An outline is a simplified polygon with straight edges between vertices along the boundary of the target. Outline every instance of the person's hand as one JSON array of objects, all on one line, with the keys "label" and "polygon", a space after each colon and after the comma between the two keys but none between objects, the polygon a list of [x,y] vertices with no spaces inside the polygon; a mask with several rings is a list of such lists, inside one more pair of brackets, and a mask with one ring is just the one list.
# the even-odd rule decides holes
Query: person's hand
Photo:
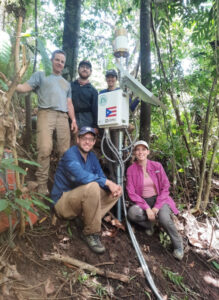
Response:
[{"label": "person's hand", "polygon": [[73,133],[76,133],[78,131],[78,127],[76,121],[77,120],[73,120],[71,124],[71,131],[72,129]]},{"label": "person's hand", "polygon": [[107,185],[109,189],[112,194],[113,197],[115,198],[119,198],[122,194],[122,187],[119,185],[118,185],[110,180],[107,179],[105,185],[106,183],[106,187]]},{"label": "person's hand", "polygon": [[150,222],[151,221],[155,221],[156,216],[152,209],[151,208],[147,208],[146,211],[147,216]]},{"label": "person's hand", "polygon": [[159,210],[158,208],[154,207],[152,209],[153,213],[154,211],[155,217],[157,217]]}]

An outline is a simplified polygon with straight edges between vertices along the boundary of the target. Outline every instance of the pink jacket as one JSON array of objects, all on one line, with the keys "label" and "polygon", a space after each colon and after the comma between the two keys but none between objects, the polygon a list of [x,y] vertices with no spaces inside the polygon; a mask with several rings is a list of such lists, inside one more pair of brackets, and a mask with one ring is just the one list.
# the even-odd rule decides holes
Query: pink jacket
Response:
[{"label": "pink jacket", "polygon": [[[154,207],[159,209],[165,204],[169,205],[174,214],[178,214],[179,212],[173,200],[169,195],[169,189],[170,185],[166,174],[161,164],[158,162],[147,160],[147,164],[146,169],[149,175],[154,183],[156,187],[157,193],[157,198]],[[145,210],[150,207],[142,197],[143,187],[143,171],[141,166],[136,162],[128,168],[127,173],[127,179],[126,188],[130,199],[143,209]]]}]

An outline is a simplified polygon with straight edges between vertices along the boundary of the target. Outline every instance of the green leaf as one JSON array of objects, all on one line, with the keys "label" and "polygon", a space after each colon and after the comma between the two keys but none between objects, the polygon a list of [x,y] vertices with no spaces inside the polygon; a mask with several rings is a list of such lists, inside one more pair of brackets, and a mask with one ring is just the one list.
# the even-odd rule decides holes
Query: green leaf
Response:
[{"label": "green leaf", "polygon": [[22,158],[18,158],[18,161],[20,161],[26,164],[27,164],[39,167],[40,165],[36,162],[28,160]]},{"label": "green leaf", "polygon": [[1,78],[0,80],[0,85],[3,89],[4,91],[8,91],[8,87],[6,83],[5,85],[5,83]]},{"label": "green leaf", "polygon": [[0,211],[4,211],[9,205],[8,200],[4,199],[0,199]]},{"label": "green leaf", "polygon": [[0,64],[0,70],[4,72],[7,68],[7,66],[10,60],[11,52],[11,45],[10,36],[5,32],[0,30]]},{"label": "green leaf", "polygon": [[19,198],[21,197],[22,193],[23,192],[19,189],[16,189],[15,192],[16,197]]},{"label": "green leaf", "polygon": [[21,37],[30,37],[33,36],[29,33],[21,33]]},{"label": "green leaf", "polygon": [[45,204],[34,196],[30,197],[32,198],[32,203],[40,208],[43,208],[47,210],[49,209],[48,205]]},{"label": "green leaf", "polygon": [[17,198],[15,198],[15,202],[21,206],[22,207],[28,210],[30,210],[31,206],[31,202],[28,200]]},{"label": "green leaf", "polygon": [[52,70],[51,60],[50,60],[45,48],[45,47],[41,39],[39,37],[37,40],[38,50],[40,53],[42,58],[42,62],[45,70],[45,73],[47,76],[51,74]]},{"label": "green leaf", "polygon": [[68,226],[67,230],[70,237],[72,237],[73,236],[70,226]]},{"label": "green leaf", "polygon": [[0,169],[3,170],[13,170],[19,173],[26,175],[26,171],[20,167],[14,164],[15,160],[12,158],[8,158],[10,159],[2,159],[0,165]]},{"label": "green leaf", "polygon": [[212,261],[213,266],[218,270],[219,270],[219,265],[216,261]]}]

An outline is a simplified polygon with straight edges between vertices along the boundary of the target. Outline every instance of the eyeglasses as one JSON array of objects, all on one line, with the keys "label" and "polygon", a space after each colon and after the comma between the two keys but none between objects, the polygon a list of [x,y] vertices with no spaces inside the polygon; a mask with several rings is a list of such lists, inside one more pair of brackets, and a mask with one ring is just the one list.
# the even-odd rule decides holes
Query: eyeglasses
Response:
[{"label": "eyeglasses", "polygon": [[86,65],[81,65],[80,68],[89,70],[90,68],[90,66]]},{"label": "eyeglasses", "polygon": [[95,138],[90,138],[92,137],[88,138],[90,137],[80,136],[79,137],[82,141],[91,143],[95,141]]}]

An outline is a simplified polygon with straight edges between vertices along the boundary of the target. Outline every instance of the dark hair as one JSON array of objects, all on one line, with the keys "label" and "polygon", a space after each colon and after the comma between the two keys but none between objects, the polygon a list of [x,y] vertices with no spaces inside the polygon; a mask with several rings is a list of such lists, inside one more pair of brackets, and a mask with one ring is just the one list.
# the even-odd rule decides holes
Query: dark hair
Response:
[{"label": "dark hair", "polygon": [[108,76],[112,76],[118,78],[118,74],[117,73],[114,69],[109,69],[111,70],[107,70],[106,73],[105,77],[107,78]]},{"label": "dark hair", "polygon": [[90,61],[86,60],[81,60],[83,61],[80,61],[78,68],[79,68],[83,65],[88,65],[90,69],[92,69],[92,65],[91,65]]},{"label": "dark hair", "polygon": [[51,59],[52,61],[54,59],[56,54],[63,54],[65,57],[66,59],[66,55],[65,51],[58,49],[59,50],[55,50],[52,54]]}]

